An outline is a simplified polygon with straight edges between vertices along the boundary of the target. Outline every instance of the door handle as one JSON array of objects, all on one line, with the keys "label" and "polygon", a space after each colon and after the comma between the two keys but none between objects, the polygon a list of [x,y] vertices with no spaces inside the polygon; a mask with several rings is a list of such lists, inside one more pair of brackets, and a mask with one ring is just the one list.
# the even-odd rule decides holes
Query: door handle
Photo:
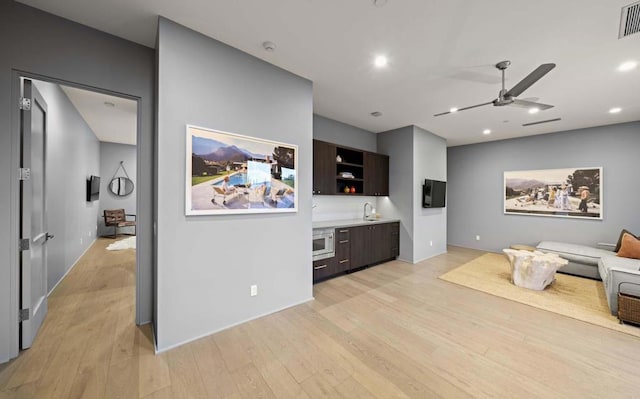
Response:
[{"label": "door handle", "polygon": [[55,236],[54,235],[47,232],[45,236],[47,241],[53,239]]}]

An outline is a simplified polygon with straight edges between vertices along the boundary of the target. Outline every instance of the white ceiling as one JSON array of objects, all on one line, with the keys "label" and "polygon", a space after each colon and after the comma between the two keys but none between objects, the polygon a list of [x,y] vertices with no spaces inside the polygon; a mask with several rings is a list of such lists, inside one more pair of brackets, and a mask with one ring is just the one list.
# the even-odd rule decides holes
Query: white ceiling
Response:
[{"label": "white ceiling", "polygon": [[[185,0],[103,0],[99,2],[80,0],[23,0],[24,3],[151,47],[155,45],[157,16],[161,15],[304,77],[314,81],[314,111],[318,114],[376,132],[414,124],[446,138],[449,146],[631,121],[640,120],[640,67],[626,73],[617,72],[618,64],[631,59],[640,60],[640,33],[618,40],[618,30],[621,8],[634,0],[545,0],[529,1],[497,0],[483,1],[461,0],[391,0],[383,7],[374,7],[371,0]],[[499,73],[492,65],[504,59],[513,61],[507,72],[507,88],[511,87],[540,64],[552,62],[558,66],[523,94],[520,98],[538,98],[540,102],[556,105],[551,109],[532,116],[525,109],[489,106],[435,118],[433,114],[494,99],[500,89]],[[390,64],[383,70],[376,70],[371,62],[376,54],[387,54]],[[559,117],[563,121],[523,128],[522,123]],[[277,44],[276,52],[268,53],[260,45],[265,39]],[[610,107],[622,107],[624,111],[615,115],[607,113]],[[369,114],[380,110],[384,115],[375,119]],[[490,136],[481,135],[484,128],[493,130]]]},{"label": "white ceiling", "polygon": [[[99,141],[125,144],[136,145],[137,127],[137,104],[135,101],[91,91],[60,85],[62,89],[95,134]],[[109,106],[104,103],[113,104],[113,106]]]}]

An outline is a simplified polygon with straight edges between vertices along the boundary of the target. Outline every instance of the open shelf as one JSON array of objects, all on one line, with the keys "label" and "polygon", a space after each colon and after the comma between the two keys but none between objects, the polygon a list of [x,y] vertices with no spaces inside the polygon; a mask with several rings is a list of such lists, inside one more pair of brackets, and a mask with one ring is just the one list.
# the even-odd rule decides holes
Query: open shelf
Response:
[{"label": "open shelf", "polygon": [[361,168],[365,166],[362,164],[358,164],[346,162],[336,162],[337,165],[343,165],[348,166],[359,167]]}]

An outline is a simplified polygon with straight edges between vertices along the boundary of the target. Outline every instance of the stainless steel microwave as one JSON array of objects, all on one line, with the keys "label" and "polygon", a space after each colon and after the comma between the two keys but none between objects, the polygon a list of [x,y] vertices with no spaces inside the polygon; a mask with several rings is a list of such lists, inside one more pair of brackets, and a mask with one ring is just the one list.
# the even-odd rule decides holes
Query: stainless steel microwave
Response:
[{"label": "stainless steel microwave", "polygon": [[319,260],[324,259],[331,258],[335,256],[335,229],[313,229],[313,260]]}]

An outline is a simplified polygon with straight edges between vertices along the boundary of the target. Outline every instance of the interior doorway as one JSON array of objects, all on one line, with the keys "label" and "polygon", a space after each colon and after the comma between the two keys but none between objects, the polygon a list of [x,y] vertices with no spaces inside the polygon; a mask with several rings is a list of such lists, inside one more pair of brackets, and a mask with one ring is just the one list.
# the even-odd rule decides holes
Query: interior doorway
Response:
[{"label": "interior doorway", "polygon": [[[69,302],[75,305],[79,314],[110,312],[108,306],[86,307],[94,296],[100,302],[93,305],[110,304],[128,310],[119,314],[119,324],[135,326],[136,281],[137,255],[136,251],[137,177],[138,164],[136,144],[139,133],[139,113],[136,99],[44,79],[20,76],[20,219],[18,235],[20,239],[19,308],[19,349],[28,349],[37,339],[39,330],[47,330],[47,326],[82,324],[84,316],[62,321],[48,319],[69,316]],[[106,323],[106,319],[98,314],[93,323]],[[104,217],[110,213],[122,213],[122,218]],[[112,252],[109,246],[117,248]]]}]

